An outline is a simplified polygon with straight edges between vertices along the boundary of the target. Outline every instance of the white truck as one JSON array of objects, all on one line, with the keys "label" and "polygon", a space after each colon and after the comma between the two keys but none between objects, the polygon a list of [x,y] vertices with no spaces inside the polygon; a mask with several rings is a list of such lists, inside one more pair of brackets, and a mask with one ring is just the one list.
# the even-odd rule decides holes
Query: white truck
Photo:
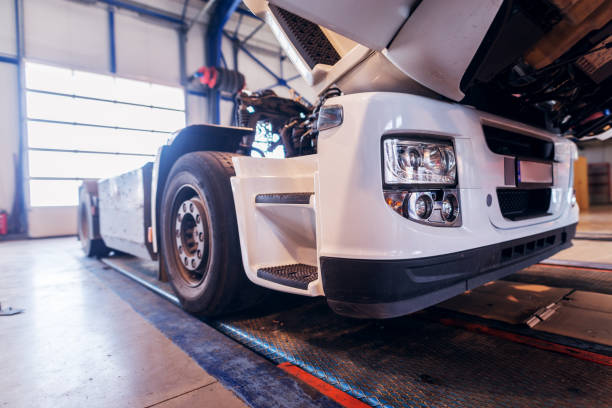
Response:
[{"label": "white truck", "polygon": [[[83,184],[80,194],[79,233],[86,255],[102,255],[110,249],[160,261],[160,279],[168,279],[186,311],[215,315],[246,307],[258,300],[264,288],[305,296],[325,296],[330,307],[341,315],[364,318],[389,318],[414,312],[543,260],[571,245],[579,215],[573,189],[573,164],[578,149],[567,137],[602,131],[610,124],[611,1],[391,0],[380,2],[361,0],[247,0],[248,7],[268,23],[290,59],[321,97],[314,107],[267,92],[239,94],[238,127],[194,125],[177,132],[159,151],[155,161],[122,176]],[[269,123],[287,157],[281,159],[253,157],[254,127],[262,121]]]}]

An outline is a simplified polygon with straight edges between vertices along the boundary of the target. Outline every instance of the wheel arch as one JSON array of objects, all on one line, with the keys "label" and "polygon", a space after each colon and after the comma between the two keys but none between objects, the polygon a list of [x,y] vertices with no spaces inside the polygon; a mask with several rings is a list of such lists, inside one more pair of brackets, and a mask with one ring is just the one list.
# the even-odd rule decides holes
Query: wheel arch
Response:
[{"label": "wheel arch", "polygon": [[167,144],[159,148],[153,168],[151,196],[152,232],[152,243],[154,252],[159,255],[159,228],[161,204],[161,200],[168,175],[174,163],[182,156],[188,153],[198,151],[217,151],[234,153],[238,151],[242,137],[252,133],[253,129],[249,128],[225,126],[206,124],[188,126],[172,135]]}]

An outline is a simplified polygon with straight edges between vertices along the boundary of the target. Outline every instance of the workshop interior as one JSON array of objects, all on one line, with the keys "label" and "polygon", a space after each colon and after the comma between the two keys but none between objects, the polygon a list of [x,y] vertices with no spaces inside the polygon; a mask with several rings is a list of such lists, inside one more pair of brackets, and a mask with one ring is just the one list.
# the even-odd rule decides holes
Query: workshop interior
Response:
[{"label": "workshop interior", "polygon": [[0,407],[387,407],[608,407],[612,399],[612,0],[0,0],[0,331],[3,341],[0,353]]}]

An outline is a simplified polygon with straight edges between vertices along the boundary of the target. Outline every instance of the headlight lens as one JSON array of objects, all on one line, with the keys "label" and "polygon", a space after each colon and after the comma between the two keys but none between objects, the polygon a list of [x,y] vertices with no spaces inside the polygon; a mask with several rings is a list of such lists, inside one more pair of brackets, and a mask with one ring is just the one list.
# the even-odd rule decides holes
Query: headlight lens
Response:
[{"label": "headlight lens", "polygon": [[445,185],[456,185],[456,162],[454,149],[451,142],[439,141],[406,140],[404,139],[390,138],[383,141],[384,158],[384,178],[385,184]]},{"label": "headlight lens", "polygon": [[416,215],[422,219],[427,219],[431,215],[432,211],[433,204],[431,198],[427,195],[422,195],[415,201],[415,211]]},{"label": "headlight lens", "polygon": [[441,216],[443,220],[449,222],[453,222],[456,218],[458,214],[458,202],[456,198],[453,194],[447,194],[445,198],[442,203],[441,210]]}]

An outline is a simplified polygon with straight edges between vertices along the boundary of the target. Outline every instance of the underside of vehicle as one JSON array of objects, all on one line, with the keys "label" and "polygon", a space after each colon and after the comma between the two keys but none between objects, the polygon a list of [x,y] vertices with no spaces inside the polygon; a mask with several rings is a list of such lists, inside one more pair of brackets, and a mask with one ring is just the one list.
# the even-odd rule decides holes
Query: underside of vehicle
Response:
[{"label": "underside of vehicle", "polygon": [[526,0],[504,2],[462,80],[461,87],[467,96],[460,102],[472,105],[479,109],[514,119],[556,132],[573,135],[577,138],[602,132],[610,128],[612,103],[612,1],[558,0]]}]

